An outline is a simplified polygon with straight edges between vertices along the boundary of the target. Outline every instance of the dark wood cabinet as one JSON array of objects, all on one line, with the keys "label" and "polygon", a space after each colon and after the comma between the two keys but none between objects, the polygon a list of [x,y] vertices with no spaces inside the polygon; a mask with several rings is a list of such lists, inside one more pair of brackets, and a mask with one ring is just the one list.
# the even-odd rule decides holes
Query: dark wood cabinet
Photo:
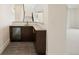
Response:
[{"label": "dark wood cabinet", "polygon": [[33,41],[33,27],[31,26],[10,26],[10,40],[13,41],[25,41],[23,42],[28,41]]},{"label": "dark wood cabinet", "polygon": [[35,41],[34,42],[36,51],[38,55],[46,55],[46,30],[38,30],[34,28],[33,27],[33,32],[34,36],[33,34],[34,38]]},{"label": "dark wood cabinet", "polygon": [[10,26],[10,38],[11,42],[19,41],[17,42],[21,41],[19,42],[27,42],[25,41],[29,42],[27,41],[34,42],[36,51],[38,55],[45,55],[46,53],[46,30],[37,30],[32,26]]},{"label": "dark wood cabinet", "polygon": [[22,40],[25,41],[33,41],[33,27],[31,26],[28,26],[20,28],[22,29],[22,30],[21,34],[22,33],[21,37],[22,35]]},{"label": "dark wood cabinet", "polygon": [[36,35],[35,46],[37,54],[44,55],[46,54],[46,31],[44,30],[40,31],[36,31]]}]

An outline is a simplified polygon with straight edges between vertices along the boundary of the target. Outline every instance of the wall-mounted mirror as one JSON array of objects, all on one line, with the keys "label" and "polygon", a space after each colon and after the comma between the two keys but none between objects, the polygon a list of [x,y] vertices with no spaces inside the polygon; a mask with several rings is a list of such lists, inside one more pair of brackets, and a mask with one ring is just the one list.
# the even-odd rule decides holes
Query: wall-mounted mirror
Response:
[{"label": "wall-mounted mirror", "polygon": [[16,21],[27,22],[38,22],[43,23],[43,17],[44,9],[44,5],[40,4],[16,4],[15,7],[15,19]]}]

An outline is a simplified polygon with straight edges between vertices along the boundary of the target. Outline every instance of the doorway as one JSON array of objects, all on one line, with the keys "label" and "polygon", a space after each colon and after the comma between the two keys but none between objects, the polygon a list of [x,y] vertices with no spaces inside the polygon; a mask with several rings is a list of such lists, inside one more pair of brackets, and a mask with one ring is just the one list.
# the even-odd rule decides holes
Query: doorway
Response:
[{"label": "doorway", "polygon": [[75,54],[79,54],[79,6],[78,8],[79,5],[69,5],[68,10],[67,24],[67,30],[66,28],[67,32],[66,37],[67,38],[66,42],[67,54],[74,55]]}]

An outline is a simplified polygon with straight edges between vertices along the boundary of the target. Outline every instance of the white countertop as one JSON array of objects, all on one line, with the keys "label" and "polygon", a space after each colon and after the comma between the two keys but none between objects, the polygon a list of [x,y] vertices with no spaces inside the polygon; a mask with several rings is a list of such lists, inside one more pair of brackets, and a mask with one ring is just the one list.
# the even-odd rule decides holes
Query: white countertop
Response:
[{"label": "white countertop", "polygon": [[20,22],[16,23],[12,23],[10,26],[32,26],[36,29],[34,30],[47,30],[43,28],[41,28],[43,27],[37,24],[39,23],[28,23],[28,25],[27,24],[22,22],[23,23],[18,23]]}]

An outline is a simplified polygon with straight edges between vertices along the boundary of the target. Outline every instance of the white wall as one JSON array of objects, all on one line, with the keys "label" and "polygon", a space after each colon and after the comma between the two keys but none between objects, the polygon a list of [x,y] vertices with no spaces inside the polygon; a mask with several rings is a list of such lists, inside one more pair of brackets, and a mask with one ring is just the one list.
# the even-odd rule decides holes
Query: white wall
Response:
[{"label": "white wall", "polygon": [[26,4],[24,5],[25,9],[25,21],[31,21],[32,23],[32,14],[33,12],[34,22],[38,22],[43,23],[43,15],[44,11],[43,13],[45,6],[44,4]]},{"label": "white wall", "polygon": [[8,44],[9,42],[9,26],[14,19],[14,14],[12,10],[13,10],[12,7],[13,9],[13,5],[9,5],[3,4],[5,5],[0,5],[0,55],[2,52]]},{"label": "white wall", "polygon": [[23,21],[24,12],[23,11],[23,4],[15,4],[14,13],[15,11],[15,20],[18,21]]},{"label": "white wall", "polygon": [[66,22],[67,10],[66,5],[48,5],[48,25],[47,38],[47,54],[65,54],[65,49],[66,45],[65,47],[66,41]]},{"label": "white wall", "polygon": [[42,28],[47,29],[48,27],[48,4],[44,4],[43,7],[44,7],[43,10],[44,10],[43,13],[43,17],[42,22],[38,23]]},{"label": "white wall", "polygon": [[46,4],[45,3],[44,8],[43,18],[44,26],[43,27],[47,29],[48,27],[48,5]]},{"label": "white wall", "polygon": [[[37,11],[42,11],[42,16],[38,15],[40,16],[40,19],[43,19],[38,22],[38,23],[41,27],[46,28],[47,28],[47,26],[48,20],[47,22],[48,18],[48,5],[46,4],[26,4],[24,5],[26,13],[25,11],[26,14],[24,15],[27,16],[25,19],[26,22],[28,18],[28,21],[32,21],[31,17],[32,15],[32,11],[35,15]],[[23,7],[22,9],[23,5],[22,4],[18,4],[16,5],[15,6],[15,20],[18,21],[23,21],[23,15],[20,14],[23,14]],[[37,18],[36,20],[38,20]],[[19,11],[18,12],[18,10],[19,10]],[[37,16],[37,15],[36,14],[36,16]],[[35,22],[36,22],[36,21],[35,20]]]},{"label": "white wall", "polygon": [[[46,7],[47,8],[45,4],[24,4],[25,13],[25,17],[24,21],[31,21],[32,23],[32,13],[33,11],[34,21],[37,22],[43,23],[43,19],[45,18],[43,18],[45,14],[43,14],[47,11]],[[23,4],[16,4],[15,7],[15,17],[16,21],[23,21],[24,14],[23,9]],[[39,12],[40,11],[42,12]]]}]

